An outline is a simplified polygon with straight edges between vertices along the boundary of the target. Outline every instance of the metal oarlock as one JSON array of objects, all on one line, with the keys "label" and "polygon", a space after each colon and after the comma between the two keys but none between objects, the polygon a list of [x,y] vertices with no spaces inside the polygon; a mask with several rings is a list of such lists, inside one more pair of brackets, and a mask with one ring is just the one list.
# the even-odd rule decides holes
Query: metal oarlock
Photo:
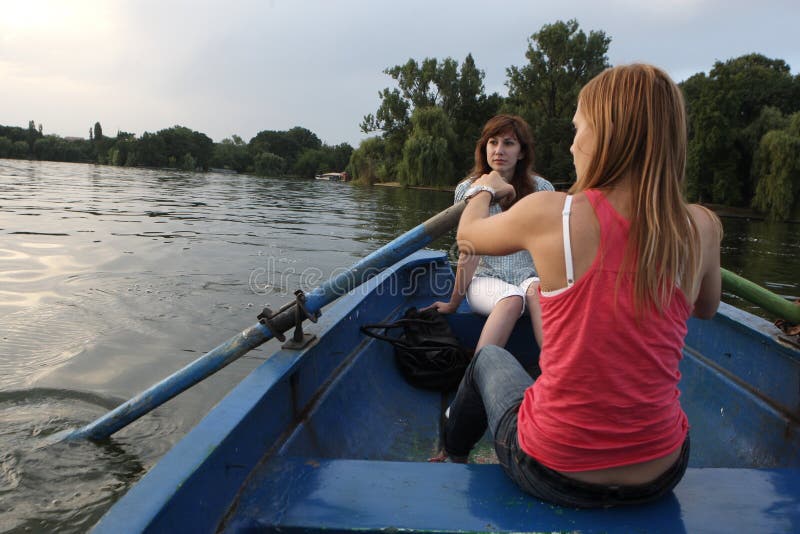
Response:
[{"label": "metal oarlock", "polygon": [[268,307],[264,307],[261,313],[257,317],[260,323],[268,327],[273,336],[279,340],[279,341],[284,342],[286,338],[274,325],[272,322],[272,318],[276,316],[280,312],[274,312]]},{"label": "metal oarlock", "polygon": [[294,303],[295,307],[295,328],[293,334],[292,339],[283,344],[281,348],[296,350],[304,348],[316,338],[316,335],[303,332],[302,323],[306,318],[315,324],[319,315],[309,312],[305,305],[305,294],[301,289],[294,292],[296,299]]},{"label": "metal oarlock", "polygon": [[[302,323],[306,318],[315,323],[320,314],[309,312],[305,305],[305,294],[301,289],[294,292],[295,297],[295,301],[287,303],[274,313],[269,307],[265,307],[257,317],[260,323],[268,327],[273,336],[281,342],[285,342],[281,347],[288,349],[299,349],[303,348],[316,338],[316,335],[304,333],[302,327]],[[294,323],[295,327],[291,340],[287,341],[285,336],[273,322],[273,318],[293,306],[295,307],[295,319]]]}]

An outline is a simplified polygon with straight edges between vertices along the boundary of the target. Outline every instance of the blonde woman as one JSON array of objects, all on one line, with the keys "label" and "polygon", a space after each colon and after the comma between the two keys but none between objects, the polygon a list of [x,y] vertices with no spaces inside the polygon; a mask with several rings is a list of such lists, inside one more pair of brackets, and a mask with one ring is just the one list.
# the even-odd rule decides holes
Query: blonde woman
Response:
[{"label": "blonde woman", "polygon": [[503,255],[518,250],[529,250],[538,268],[544,339],[540,357],[541,376],[533,383],[514,357],[499,347],[487,346],[473,359],[453,401],[445,430],[445,449],[454,461],[463,461],[489,425],[498,457],[509,476],[524,490],[544,500],[567,506],[592,507],[649,502],[671,491],[684,474],[689,458],[688,420],[678,400],[679,365],[688,316],[711,318],[717,309],[721,292],[719,256],[720,221],[704,207],[685,204],[682,194],[687,140],[686,114],[680,89],[661,69],[639,64],[607,69],[582,88],[574,117],[575,135],[571,150],[578,179],[569,193],[547,192],[528,195],[503,214],[487,218],[490,201],[511,198],[515,193],[494,170],[474,182],[489,189],[472,197],[462,216],[457,237],[479,254]]}]

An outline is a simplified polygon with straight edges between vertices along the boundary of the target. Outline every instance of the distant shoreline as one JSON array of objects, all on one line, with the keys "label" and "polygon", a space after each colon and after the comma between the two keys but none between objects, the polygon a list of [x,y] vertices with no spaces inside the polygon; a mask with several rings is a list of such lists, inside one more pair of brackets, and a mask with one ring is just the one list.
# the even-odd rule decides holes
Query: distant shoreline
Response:
[{"label": "distant shoreline", "polygon": [[[715,212],[718,216],[722,217],[746,219],[761,220],[765,220],[765,215],[748,208],[731,207],[717,204],[702,204]],[[406,186],[395,181],[391,182],[374,183],[373,186],[388,187],[403,188],[453,193],[456,186]],[[796,223],[800,222],[796,220],[788,220],[787,223]]]}]

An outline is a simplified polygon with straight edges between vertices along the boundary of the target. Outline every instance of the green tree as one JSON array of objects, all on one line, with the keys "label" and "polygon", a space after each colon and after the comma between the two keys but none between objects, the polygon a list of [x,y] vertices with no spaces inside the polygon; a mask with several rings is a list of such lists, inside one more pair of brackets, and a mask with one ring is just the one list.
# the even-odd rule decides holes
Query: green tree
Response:
[{"label": "green tree", "polygon": [[189,171],[193,171],[197,169],[197,161],[192,155],[192,154],[187,152],[181,160],[180,167],[183,170]]},{"label": "green tree", "polygon": [[243,173],[253,166],[253,158],[249,151],[246,143],[238,135],[234,135],[230,138],[226,138],[220,143],[215,144],[213,150],[210,162],[211,167],[228,169]]},{"label": "green tree", "polygon": [[146,131],[136,143],[134,159],[140,164],[147,167],[160,167],[165,166],[168,162],[168,157],[166,153],[166,148],[164,140],[161,136]]},{"label": "green tree", "polygon": [[25,159],[30,157],[30,153],[28,143],[24,141],[15,141],[12,145],[10,157],[18,159]]},{"label": "green tree", "polygon": [[386,164],[385,148],[386,142],[382,137],[376,136],[365,139],[362,141],[357,149],[353,150],[348,164],[346,169],[349,174],[353,176],[354,181],[371,185],[377,182],[382,182],[391,180]]},{"label": "green tree", "polygon": [[455,157],[454,164],[457,175],[455,181],[459,180],[472,168],[474,161],[474,146],[480,136],[483,126],[488,119],[497,114],[503,102],[502,97],[496,93],[485,95],[484,78],[484,72],[478,69],[471,54],[468,54],[460,68],[460,76],[458,80],[457,91],[458,98],[456,107],[447,113],[454,131],[458,133],[455,142]]},{"label": "green tree", "polygon": [[573,19],[566,22],[560,21],[545,25],[530,37],[526,57],[529,63],[521,67],[513,66],[507,69],[509,94],[505,110],[521,115],[531,125],[534,136],[535,150],[535,168],[545,175],[556,180],[575,179],[574,170],[569,152],[572,136],[572,121],[580,89],[591,79],[609,66],[607,52],[611,40],[603,31],[590,31],[588,36],[580,29],[577,21]]},{"label": "green tree", "polygon": [[328,166],[327,161],[327,155],[325,151],[321,149],[305,149],[300,155],[293,166],[292,171],[297,176],[309,178],[321,173]]},{"label": "green tree", "polygon": [[295,127],[287,131],[264,130],[260,132],[250,140],[248,145],[251,154],[256,155],[263,152],[273,153],[284,159],[287,170],[292,168],[303,149],[315,149],[320,148],[322,143],[314,133],[302,127]]},{"label": "green tree", "polygon": [[296,126],[286,132],[286,137],[292,140],[299,147],[300,151],[307,149],[317,149],[322,148],[323,144],[317,135],[308,129],[302,127]]},{"label": "green tree", "polygon": [[293,166],[292,171],[295,174],[302,177],[311,177],[324,172],[339,172],[345,170],[353,150],[351,146],[347,143],[334,146],[323,145],[319,148],[315,149],[309,148],[304,149]]},{"label": "green tree", "polygon": [[350,143],[339,143],[341,144],[330,146],[325,146],[326,151],[329,153],[329,160],[330,168],[337,171],[345,171],[354,150]]},{"label": "green tree", "polygon": [[108,152],[108,163],[112,165],[125,166],[133,166],[135,163],[135,154],[137,142],[135,134],[126,132],[119,131],[116,137],[113,141],[113,147]]},{"label": "green tree", "polygon": [[10,158],[12,153],[13,142],[8,138],[4,136],[0,136],[0,158]]},{"label": "green tree", "polygon": [[755,153],[761,140],[756,131],[764,126],[749,127],[752,123],[757,122],[764,108],[770,106],[785,114],[799,110],[797,78],[792,76],[788,65],[781,59],[771,59],[759,54],[750,54],[722,62],[716,62],[708,75],[699,72],[681,84],[686,98],[690,121],[689,140],[689,156],[687,164],[687,191],[690,199],[736,206],[748,205],[753,197],[758,177],[753,175]]},{"label": "green tree", "polygon": [[111,143],[104,137],[101,125],[98,120],[94,125],[91,138],[94,151],[96,155],[96,161],[101,164],[111,163],[110,158],[108,153]]},{"label": "green tree", "polygon": [[286,160],[276,154],[268,152],[260,152],[254,159],[254,170],[257,175],[274,177],[283,175],[286,167]]},{"label": "green tree", "polygon": [[[457,180],[454,170],[462,176],[470,165],[472,146],[482,125],[499,107],[499,95],[488,97],[484,94],[483,78],[485,74],[476,67],[472,55],[468,54],[461,66],[452,58],[441,60],[427,58],[419,62],[411,58],[404,64],[388,68],[383,72],[392,77],[397,84],[396,88],[386,88],[379,93],[381,103],[376,113],[365,116],[360,126],[365,133],[381,131],[384,156],[383,165],[391,176],[396,175],[413,128],[411,118],[416,110],[436,107],[443,111],[451,126],[458,129],[460,136],[457,143],[448,143],[448,151],[452,160],[449,166],[453,175],[446,178],[453,183]],[[414,143],[421,147],[423,143],[419,137]]]},{"label": "green tree", "polygon": [[424,108],[416,108],[411,118],[412,131],[403,148],[402,158],[398,167],[398,177],[404,185],[420,186],[446,185],[452,183],[453,173],[453,153],[455,149],[455,135],[445,112],[441,107],[431,106]]},{"label": "green tree", "polygon": [[756,187],[753,203],[754,207],[767,213],[769,218],[775,220],[786,220],[793,216],[800,215],[800,111],[790,117],[786,128],[769,130],[760,140],[755,157],[755,170],[760,177]]},{"label": "green tree", "polygon": [[30,120],[28,126],[26,134],[25,139],[28,144],[28,149],[29,154],[33,154],[33,150],[34,144],[37,140],[42,138],[43,136],[41,131],[37,130],[35,122],[36,121]]},{"label": "green tree", "polygon": [[78,162],[83,161],[87,158],[81,148],[81,142],[72,142],[55,135],[48,135],[40,138],[35,141],[33,150],[33,154],[36,159],[47,161],[55,161]]},{"label": "green tree", "polygon": [[190,154],[198,167],[207,170],[214,144],[212,140],[204,134],[179,125],[161,130],[155,134],[145,133],[137,144],[137,153],[136,160],[146,166],[166,166],[177,167],[183,164],[186,154]]},{"label": "green tree", "polygon": [[28,130],[20,127],[12,126],[0,126],[0,136],[8,138],[11,142],[22,141],[27,141],[28,137]]}]

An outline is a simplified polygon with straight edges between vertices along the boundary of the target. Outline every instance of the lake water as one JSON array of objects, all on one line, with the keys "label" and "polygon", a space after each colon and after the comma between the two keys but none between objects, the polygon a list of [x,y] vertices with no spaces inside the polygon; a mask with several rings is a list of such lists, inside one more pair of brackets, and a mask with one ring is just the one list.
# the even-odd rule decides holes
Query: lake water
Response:
[{"label": "lake water", "polygon": [[[39,532],[84,532],[232,387],[279,346],[271,341],[114,435],[107,445],[77,442],[44,445],[44,437],[66,428],[82,426],[173,372],[253,323],[265,304],[275,308],[289,300],[296,288],[307,290],[449,205],[453,199],[449,193],[209,173],[204,174],[59,163],[0,160],[0,531]],[[800,228],[795,224],[773,224],[743,219],[724,219],[723,266],[786,297],[800,298]],[[435,242],[434,248],[450,248],[452,235]],[[726,301],[758,311],[728,294]]]}]

